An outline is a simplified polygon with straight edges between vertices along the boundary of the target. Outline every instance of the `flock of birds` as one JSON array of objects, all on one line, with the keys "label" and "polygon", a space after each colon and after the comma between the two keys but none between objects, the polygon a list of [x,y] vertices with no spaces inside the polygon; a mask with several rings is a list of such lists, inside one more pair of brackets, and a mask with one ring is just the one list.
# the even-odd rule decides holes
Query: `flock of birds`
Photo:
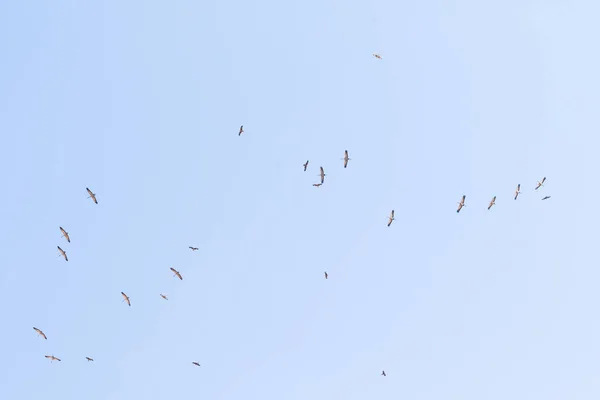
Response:
[{"label": "flock of birds", "polygon": [[[318,176],[320,177],[320,182],[312,184],[315,188],[324,185],[326,173],[321,165]],[[348,150],[344,150],[343,167],[346,169],[350,160]],[[463,195],[458,204],[456,212],[459,213],[465,205],[466,195]],[[68,243],[71,242],[69,234],[63,227],[59,227],[61,233]],[[395,219],[395,211],[391,210],[388,220],[387,226],[389,227]],[[131,306],[131,302],[129,296],[124,292],[120,292],[124,302]],[[47,340],[46,334],[40,328],[32,327],[37,334]],[[89,188],[86,188],[88,194],[94,203],[98,204],[96,196]],[[60,255],[68,262],[67,252],[57,245]],[[181,273],[172,267],[169,268],[173,272],[173,276],[183,280]],[[53,355],[44,355],[50,362],[57,361],[61,361],[61,359]],[[534,190],[540,189],[546,181],[546,176],[540,181],[538,181]],[[521,192],[521,185],[518,183],[513,200],[516,200]],[[496,203],[496,196],[494,196],[489,203],[487,209],[490,210]],[[302,165],[306,173],[309,163],[309,159]],[[244,131],[243,126],[240,126],[238,136],[241,136]],[[198,247],[188,246],[191,251],[199,251]],[[160,293],[161,298],[168,301],[168,297],[164,294]],[[381,60],[381,55],[373,53],[374,57]],[[194,361],[191,363],[195,366],[200,367],[200,363]],[[86,356],[85,359],[89,362],[95,359]],[[381,376],[387,376],[386,371],[382,369]],[[551,198],[551,196],[544,196],[541,200],[546,200]],[[328,274],[325,270],[324,275],[325,279],[328,279]]]}]

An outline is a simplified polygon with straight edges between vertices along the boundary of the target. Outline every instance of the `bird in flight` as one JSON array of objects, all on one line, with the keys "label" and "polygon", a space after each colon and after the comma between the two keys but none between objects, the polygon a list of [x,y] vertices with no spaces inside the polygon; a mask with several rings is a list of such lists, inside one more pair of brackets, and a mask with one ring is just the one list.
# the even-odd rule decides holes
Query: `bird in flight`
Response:
[{"label": "bird in flight", "polygon": [[93,193],[90,189],[86,187],[86,189],[89,195],[88,198],[90,198],[96,203],[94,204],[98,204],[98,202],[96,198],[96,194]]},{"label": "bird in flight", "polygon": [[65,237],[69,244],[70,242],[70,238],[68,232],[67,232],[61,227],[59,227],[60,231],[62,232],[62,236],[60,237]]},{"label": "bird in flight", "polygon": [[544,200],[551,198],[551,196],[545,196],[545,197],[541,199]]},{"label": "bird in flight", "polygon": [[349,151],[345,150],[344,159],[343,157],[344,163],[344,168],[346,168],[349,160],[352,160],[348,158],[348,152]]},{"label": "bird in flight", "polygon": [[85,357],[89,363],[91,360],[93,362],[94,361],[93,358],[87,357]]},{"label": "bird in flight", "polygon": [[518,196],[521,192],[520,191],[520,184],[518,184],[515,194],[514,200],[516,200]]},{"label": "bird in flight", "polygon": [[61,361],[62,360],[52,355],[45,355],[45,359],[46,358],[51,360],[51,362],[55,360],[57,361]]},{"label": "bird in flight", "polygon": [[382,59],[382,58],[379,54],[375,53],[373,53],[373,56],[378,59]]},{"label": "bird in flight", "polygon": [[319,187],[323,184],[321,183],[317,183],[312,185],[315,187]]},{"label": "bird in flight", "polygon": [[200,367],[200,364],[197,362],[192,362],[193,365]]},{"label": "bird in flight", "polygon": [[122,300],[127,302],[129,306],[131,306],[130,299],[124,292],[121,292],[121,296],[122,295],[124,299],[125,300]]},{"label": "bird in flight", "polygon": [[60,246],[57,246],[58,249],[61,254],[59,255],[62,255],[67,262],[68,260],[68,258],[66,253],[63,249],[62,250]]},{"label": "bird in flight", "polygon": [[459,205],[457,211],[457,213],[459,213],[461,209],[465,206],[465,201],[466,197],[467,196],[463,195],[462,200],[458,203]]},{"label": "bird in flight", "polygon": [[243,124],[240,128],[238,136],[242,136],[240,135],[244,132],[243,128]]},{"label": "bird in flight", "polygon": [[395,214],[394,210],[392,210],[389,217],[388,216],[389,221],[387,225],[389,227],[395,219],[394,214],[395,216]]},{"label": "bird in flight", "polygon": [[307,169],[307,167],[309,163],[309,160],[307,160],[306,163],[303,164],[304,169],[304,173]]},{"label": "bird in flight", "polygon": [[320,168],[320,174],[321,182],[319,183],[323,184],[324,182],[324,178],[326,175],[324,172],[324,170],[322,166]]},{"label": "bird in flight", "polygon": [[328,273],[326,272],[324,272],[325,279],[328,279]]},{"label": "bird in flight", "polygon": [[546,177],[544,177],[540,182],[539,180],[535,189],[536,190],[537,190],[542,186],[543,186],[544,183],[546,179]]},{"label": "bird in flight", "polygon": [[199,249],[196,247],[189,246],[189,247],[192,251],[196,251]]},{"label": "bird in flight", "polygon": [[181,281],[182,279],[182,277],[180,273],[172,267],[170,267],[170,270],[174,272],[174,275],[172,276],[177,276]]},{"label": "bird in flight", "polygon": [[39,329],[35,327],[32,328],[38,333],[38,335],[43,337],[43,338],[47,340],[47,338],[43,331],[42,331]]},{"label": "bird in flight", "polygon": [[496,196],[495,195],[489,204],[488,209],[488,210],[494,205],[495,205]]},{"label": "bird in flight", "polygon": [[384,370],[383,370],[381,374],[383,376],[387,376]]},{"label": "bird in flight", "polygon": [[168,300],[167,296],[163,294],[160,294],[160,295],[163,299]]}]

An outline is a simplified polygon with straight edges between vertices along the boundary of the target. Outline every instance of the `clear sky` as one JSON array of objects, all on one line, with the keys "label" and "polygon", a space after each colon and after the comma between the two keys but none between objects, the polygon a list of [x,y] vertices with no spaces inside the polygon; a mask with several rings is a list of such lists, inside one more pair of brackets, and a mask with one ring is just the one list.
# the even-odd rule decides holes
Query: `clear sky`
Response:
[{"label": "clear sky", "polygon": [[[598,45],[600,2],[568,0],[274,1],[28,1],[0,2],[0,164],[2,180],[0,241],[4,258],[0,266],[0,399],[78,399],[367,400],[599,399],[600,343],[597,185],[600,93]],[[315,189],[319,165],[327,172],[324,186]],[[467,206],[457,215],[455,206],[464,193]],[[86,186],[97,194],[98,205],[87,199]],[[346,148],[352,159],[345,170],[341,159]],[[58,257],[57,244],[67,251],[69,262]],[[131,296],[131,308],[121,301],[121,290]],[[59,225],[70,233],[71,243],[60,237]],[[390,210],[396,210],[396,221],[386,228]],[[520,198],[512,200],[517,183],[523,185]],[[43,358],[49,353],[63,359],[59,364]],[[170,266],[182,272],[183,282],[173,277]],[[534,192],[536,182],[546,176],[546,186]],[[36,336],[34,326],[44,330],[49,340]],[[497,196],[496,207],[486,210],[491,197]]]}]

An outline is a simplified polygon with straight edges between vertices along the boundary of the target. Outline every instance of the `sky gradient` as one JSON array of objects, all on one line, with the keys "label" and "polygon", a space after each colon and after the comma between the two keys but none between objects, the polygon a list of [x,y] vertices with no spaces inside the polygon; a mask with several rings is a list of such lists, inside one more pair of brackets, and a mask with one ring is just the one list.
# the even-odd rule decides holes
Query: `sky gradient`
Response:
[{"label": "sky gradient", "polygon": [[[600,86],[598,46],[600,2],[571,0],[445,1],[171,1],[35,2],[0,2],[0,166],[4,188],[0,200],[1,239],[4,258],[0,268],[2,362],[0,366],[0,399],[112,399],[329,400],[466,400],[597,399],[600,395],[600,338],[597,212]],[[325,185],[315,189],[319,165],[326,169]],[[457,215],[456,204],[465,193],[467,206]],[[86,186],[97,194],[98,205],[87,199]],[[352,159],[345,170],[341,159],[346,148]],[[69,262],[57,256],[57,244],[67,251]],[[121,290],[131,296],[131,308],[121,301]],[[59,225],[70,233],[71,243],[60,237]],[[523,185],[519,200],[512,200],[517,183]],[[395,209],[396,221],[386,228],[390,210]],[[183,282],[173,277],[169,266],[181,271]],[[37,337],[33,326],[43,329],[49,340]],[[536,192],[533,187],[546,175],[546,185]],[[52,353],[63,361],[50,363],[45,356]],[[485,209],[494,195],[496,207]]]}]

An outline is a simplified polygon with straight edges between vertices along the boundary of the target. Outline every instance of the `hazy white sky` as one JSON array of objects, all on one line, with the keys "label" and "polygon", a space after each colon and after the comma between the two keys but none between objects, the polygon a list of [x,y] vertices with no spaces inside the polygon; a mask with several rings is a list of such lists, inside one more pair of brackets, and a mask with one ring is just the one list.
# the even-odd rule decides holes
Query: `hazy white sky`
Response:
[{"label": "hazy white sky", "polygon": [[[0,399],[160,399],[195,398],[233,400],[420,399],[424,400],[597,399],[600,394],[600,323],[598,318],[597,189],[600,70],[598,50],[600,3],[593,1],[294,1],[148,1],[0,2],[0,165],[3,191],[0,197],[0,237],[4,258],[0,265],[1,329]],[[328,173],[323,186],[315,189],[319,165]],[[97,194],[99,205],[86,198],[86,186]],[[457,215],[456,204],[465,193],[467,206]],[[396,222],[386,228],[389,210],[396,209]],[[71,233],[70,245],[60,236],[59,225]],[[69,263],[58,257],[57,244],[67,251]],[[346,148],[352,159],[345,170],[341,159]],[[131,308],[121,301],[121,290],[131,296]],[[36,337],[33,326],[43,329],[49,340]],[[546,186],[534,192],[535,183],[546,175]],[[516,184],[522,184],[522,196],[513,201]],[[182,272],[183,281],[172,277],[171,266]],[[63,361],[50,363],[45,354],[55,354]],[[493,195],[498,205],[486,210]]]}]

